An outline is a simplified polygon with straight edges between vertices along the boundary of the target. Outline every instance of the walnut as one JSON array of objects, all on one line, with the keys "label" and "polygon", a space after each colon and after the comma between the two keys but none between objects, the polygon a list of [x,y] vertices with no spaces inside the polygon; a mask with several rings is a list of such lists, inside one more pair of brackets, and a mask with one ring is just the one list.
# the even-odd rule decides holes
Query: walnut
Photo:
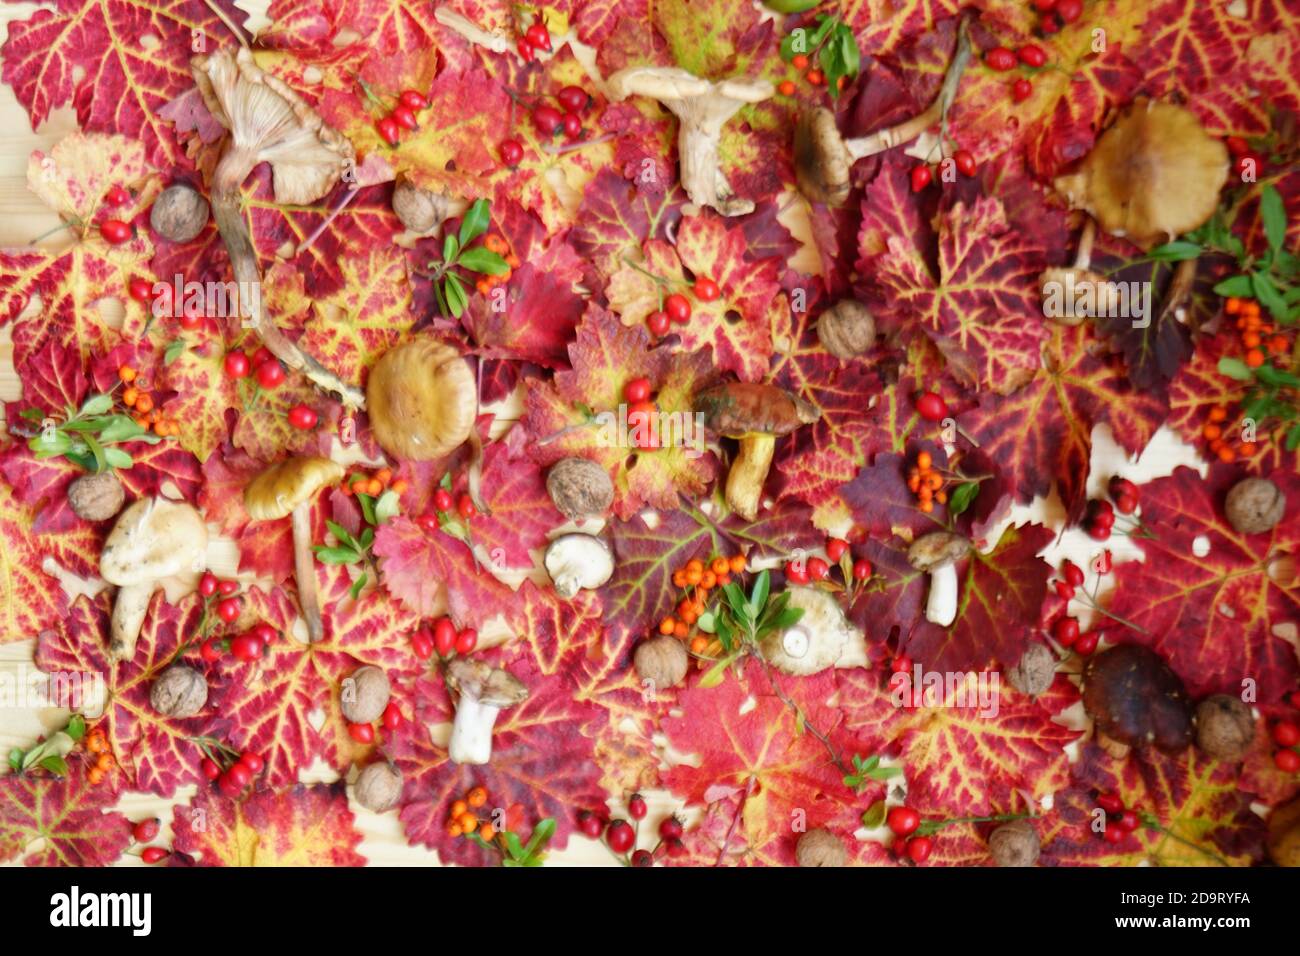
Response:
[{"label": "walnut", "polygon": [[817,327],[819,341],[826,350],[838,358],[847,360],[858,356],[872,348],[876,340],[876,330],[874,320],[868,309],[857,301],[846,299],[840,301],[825,311],[818,320]]},{"label": "walnut", "polygon": [[654,689],[665,689],[679,684],[685,677],[689,662],[688,655],[682,642],[675,637],[664,635],[658,635],[641,642],[634,651],[634,664],[639,677],[652,683]]},{"label": "walnut", "polygon": [[1234,529],[1243,534],[1253,534],[1267,532],[1276,526],[1283,516],[1286,504],[1285,496],[1272,481],[1261,478],[1246,478],[1236,484],[1228,493],[1225,504],[1226,517]]},{"label": "walnut", "polygon": [[383,715],[390,699],[390,684],[386,673],[377,666],[367,665],[358,669],[343,681],[341,692],[341,709],[346,719],[351,723],[366,724],[376,721]]},{"label": "walnut", "polygon": [[404,178],[398,180],[394,188],[391,204],[394,211],[405,227],[413,233],[428,234],[438,227],[447,217],[449,210],[449,201],[447,196],[420,188]]},{"label": "walnut", "polygon": [[201,712],[207,701],[208,689],[205,677],[195,669],[179,664],[167,668],[154,682],[150,690],[150,704],[157,713],[165,717],[186,718],[195,716]]},{"label": "walnut", "polygon": [[361,806],[378,813],[382,813],[395,807],[400,801],[403,785],[402,773],[394,765],[384,762],[371,764],[364,768],[358,777],[354,786],[354,797]]},{"label": "walnut", "polygon": [[594,461],[583,458],[565,458],[556,463],[547,474],[547,490],[556,508],[570,520],[575,520],[602,516],[613,503],[614,491],[612,481],[604,468]]},{"label": "walnut", "polygon": [[1040,853],[1040,841],[1034,826],[1027,820],[1015,820],[1000,826],[991,833],[988,839],[988,843],[994,863],[1000,867],[1027,867],[1035,865]]},{"label": "walnut", "polygon": [[155,201],[150,212],[150,223],[153,230],[172,242],[185,243],[196,237],[207,223],[210,209],[208,201],[190,186],[179,184],[166,188]]},{"label": "walnut", "polygon": [[1007,672],[1007,678],[1013,687],[1025,694],[1034,696],[1044,693],[1051,685],[1055,678],[1057,660],[1051,649],[1039,642],[1028,647],[1017,664]]},{"label": "walnut", "polygon": [[846,849],[838,837],[825,829],[817,828],[806,832],[800,837],[796,846],[796,864],[801,867],[842,867],[846,865],[848,856]]},{"label": "walnut", "polygon": [[1200,703],[1196,711],[1196,741],[1199,748],[1207,755],[1215,759],[1235,762],[1244,758],[1254,738],[1255,730],[1255,721],[1249,707],[1238,698],[1224,694],[1217,694],[1207,698]]},{"label": "walnut", "polygon": [[125,493],[123,487],[113,471],[85,474],[73,481],[67,492],[69,504],[75,514],[87,521],[102,521],[111,518],[118,513],[124,503]]}]

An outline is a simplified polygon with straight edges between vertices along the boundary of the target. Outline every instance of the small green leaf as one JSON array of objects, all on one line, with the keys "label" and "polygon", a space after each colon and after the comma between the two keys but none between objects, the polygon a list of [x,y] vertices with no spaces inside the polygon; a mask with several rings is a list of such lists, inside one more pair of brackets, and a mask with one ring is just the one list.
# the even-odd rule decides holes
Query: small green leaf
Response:
[{"label": "small green leaf", "polygon": [[1221,357],[1218,363],[1218,371],[1222,374],[1239,381],[1250,381],[1254,378],[1251,369],[1238,359],[1229,357]]},{"label": "small green leaf", "polygon": [[336,539],[355,550],[362,550],[361,546],[356,539],[346,528],[334,521],[327,519],[326,524],[329,531]]},{"label": "small green leaf", "polygon": [[352,548],[346,547],[334,547],[323,545],[314,545],[313,550],[320,562],[329,565],[343,565],[355,563],[362,559],[362,555]]},{"label": "small green leaf", "polygon": [[1147,258],[1157,262],[1177,262],[1196,258],[1202,254],[1204,250],[1198,243],[1184,241],[1174,241],[1156,247],[1147,253]]},{"label": "small green leaf", "polygon": [[104,450],[105,460],[110,467],[117,469],[128,469],[132,467],[134,463],[132,456],[128,453],[118,448],[111,447]]},{"label": "small green leaf", "polygon": [[1281,195],[1273,185],[1269,184],[1264,187],[1260,200],[1260,212],[1270,249],[1276,254],[1282,250],[1286,235],[1287,223],[1286,211]]},{"label": "small green leaf", "polygon": [[98,393],[87,398],[83,403],[78,415],[80,416],[101,415],[109,411],[112,406],[112,395],[107,393]]},{"label": "small green leaf", "polygon": [[166,346],[163,357],[163,365],[167,366],[175,362],[186,350],[186,344],[184,340],[179,338],[172,341]]},{"label": "small green leaf", "polygon": [[374,503],[375,499],[370,495],[362,493],[357,493],[355,497],[363,513],[363,517],[368,524],[373,525],[377,524],[374,508]]},{"label": "small green leaf", "polygon": [[751,618],[756,618],[767,602],[770,590],[770,574],[768,570],[763,570],[757,575],[753,585],[748,603]]},{"label": "small green leaf", "polygon": [[399,513],[400,509],[400,502],[398,494],[389,488],[381,494],[375,506],[375,524],[382,524]]},{"label": "small green leaf", "polygon": [[509,862],[522,862],[528,855],[525,851],[521,842],[517,834],[508,831],[502,835],[509,858]]},{"label": "small green leaf", "polygon": [[8,752],[8,763],[11,769],[15,772],[21,772],[24,753],[20,748],[14,747]]},{"label": "small green leaf", "polygon": [[64,758],[56,754],[51,754],[43,759],[40,763],[40,767],[51,773],[60,776],[66,776],[68,772],[68,768]]},{"label": "small green leaf", "polygon": [[449,233],[444,237],[443,254],[444,266],[448,266],[455,261],[456,256],[459,251],[460,246],[455,235]]},{"label": "small green leaf", "polygon": [[711,611],[706,611],[698,617],[696,624],[697,628],[706,633],[715,633],[715,614]]},{"label": "small green leaf", "polygon": [[1261,271],[1257,271],[1251,274],[1251,282],[1254,295],[1264,307],[1268,309],[1271,315],[1278,320],[1285,318],[1288,310],[1285,302],[1268,274]]},{"label": "small green leaf", "polygon": [[878,800],[871,805],[862,815],[862,820],[863,826],[870,829],[878,827],[884,823],[887,811],[884,800]]},{"label": "small green leaf", "polygon": [[965,482],[958,485],[953,491],[949,499],[948,508],[950,516],[956,517],[966,512],[979,494],[980,486],[979,482]]},{"label": "small green leaf", "polygon": [[115,415],[110,417],[98,433],[99,441],[105,444],[116,443],[134,440],[145,434],[145,430],[127,415]]},{"label": "small green leaf", "polygon": [[73,714],[64,730],[73,741],[80,741],[84,735],[86,730],[86,725],[84,717],[79,714]]},{"label": "small green leaf", "polygon": [[726,670],[734,658],[730,656],[721,659],[706,671],[699,681],[698,686],[705,689],[716,687],[721,683],[725,676]]},{"label": "small green leaf", "polygon": [[480,198],[473,203],[462,219],[459,231],[459,243],[462,248],[466,247],[476,238],[481,235],[487,230],[490,219],[490,204],[488,200]]},{"label": "small green leaf", "polygon": [[25,409],[19,412],[19,416],[25,420],[38,422],[42,420],[46,415],[39,409],[33,407]]},{"label": "small green leaf", "polygon": [[531,857],[548,844],[556,829],[556,820],[552,818],[545,818],[537,824],[525,849],[525,855]]},{"label": "small green leaf", "polygon": [[451,315],[457,318],[462,316],[468,304],[468,296],[466,290],[459,277],[453,273],[449,273],[446,277],[445,284],[445,291],[447,302]]},{"label": "small green leaf", "polygon": [[88,433],[82,436],[82,439],[94,457],[95,466],[94,471],[99,472],[105,471],[108,466],[104,449],[100,443],[91,435]]},{"label": "small green leaf", "polygon": [[349,588],[350,597],[356,601],[367,582],[367,575],[362,572]]},{"label": "small green leaf", "polygon": [[1250,276],[1238,275],[1217,283],[1213,288],[1214,293],[1222,297],[1249,297],[1252,293]]},{"label": "small green leaf", "polygon": [[797,623],[804,615],[804,608],[784,608],[771,623],[768,629],[774,631],[787,629]]},{"label": "small green leaf", "polygon": [[1285,446],[1288,451],[1295,451],[1300,445],[1300,421],[1289,429],[1285,438]]},{"label": "small green leaf", "polygon": [[477,273],[493,275],[503,275],[509,272],[510,268],[505,259],[499,254],[483,247],[475,247],[466,250],[459,258],[458,265]]}]

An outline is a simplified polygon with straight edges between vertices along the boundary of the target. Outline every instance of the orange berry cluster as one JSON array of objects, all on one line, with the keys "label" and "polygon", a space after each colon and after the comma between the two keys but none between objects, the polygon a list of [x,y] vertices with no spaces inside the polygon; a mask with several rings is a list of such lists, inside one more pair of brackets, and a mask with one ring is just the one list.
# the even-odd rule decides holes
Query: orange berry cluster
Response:
[{"label": "orange berry cluster", "polygon": [[942,475],[934,469],[931,454],[925,450],[917,454],[915,465],[908,470],[907,485],[910,492],[917,496],[919,509],[926,513],[932,512],[935,503],[946,504],[947,496],[943,488],[944,480]]},{"label": "orange berry cluster", "polygon": [[89,730],[84,742],[84,746],[87,753],[95,758],[90,764],[90,768],[87,774],[88,781],[93,785],[99,785],[117,764],[102,729],[95,727]]},{"label": "orange berry cluster", "polygon": [[[1238,456],[1249,458],[1256,454],[1258,447],[1255,442],[1244,442],[1240,440],[1241,431],[1237,424],[1228,422],[1229,414],[1228,409],[1222,406],[1215,406],[1207,413],[1207,421],[1202,430],[1202,435],[1208,443],[1209,451],[1225,463],[1230,463],[1236,460]],[[1234,448],[1234,431],[1236,435]]]},{"label": "orange berry cluster", "polygon": [[152,396],[149,392],[146,384],[140,380],[137,370],[129,365],[122,365],[118,371],[119,379],[123,385],[122,400],[123,405],[134,412],[132,416],[136,423],[147,432],[151,428],[160,437],[176,436],[181,432],[178,420],[164,417],[156,407]]},{"label": "orange berry cluster", "polygon": [[[729,583],[733,575],[743,573],[747,561],[743,554],[736,554],[729,558],[720,556],[712,558],[707,564],[699,559],[692,559],[671,574],[674,586],[687,592],[676,607],[676,616],[670,615],[660,621],[658,628],[660,634],[674,636],[682,640],[690,639],[695,624],[705,610],[710,592]],[[697,654],[705,653],[713,642],[705,635],[696,635],[691,639],[690,650]]]},{"label": "orange berry cluster", "polygon": [[1262,366],[1270,355],[1285,355],[1291,347],[1286,335],[1275,331],[1273,325],[1263,322],[1259,303],[1255,300],[1231,297],[1226,300],[1224,308],[1227,315],[1236,317],[1235,326],[1241,333],[1241,341],[1245,351],[1244,360],[1247,367],[1256,368]]},{"label": "orange berry cluster", "polygon": [[452,837],[468,836],[477,833],[484,841],[491,841],[497,832],[491,820],[480,820],[476,812],[488,803],[488,793],[483,786],[475,786],[468,791],[462,799],[455,800],[451,805],[447,823],[447,832]]},{"label": "orange berry cluster", "polygon": [[392,470],[384,466],[371,474],[360,471],[350,473],[345,479],[341,487],[342,492],[346,495],[357,493],[367,494],[372,497],[378,497],[387,488],[400,495],[408,489],[409,485],[406,479],[400,478],[393,480]]},{"label": "orange berry cluster", "polygon": [[487,295],[493,287],[507,283],[512,275],[512,271],[520,266],[521,261],[516,254],[511,251],[508,243],[503,237],[495,233],[490,233],[482,240],[482,245],[490,251],[502,256],[506,261],[508,268],[506,272],[498,275],[483,275],[476,282],[476,290],[482,295]]},{"label": "orange berry cluster", "polygon": [[[815,67],[810,68],[810,58],[805,54],[800,53],[792,56],[789,64],[800,72],[809,84],[815,87],[826,85],[827,81],[823,71]],[[794,94],[796,87],[792,80],[787,79],[778,84],[778,91],[785,96],[790,96]],[[842,90],[846,84],[846,77],[842,76],[837,79],[837,89]]]}]

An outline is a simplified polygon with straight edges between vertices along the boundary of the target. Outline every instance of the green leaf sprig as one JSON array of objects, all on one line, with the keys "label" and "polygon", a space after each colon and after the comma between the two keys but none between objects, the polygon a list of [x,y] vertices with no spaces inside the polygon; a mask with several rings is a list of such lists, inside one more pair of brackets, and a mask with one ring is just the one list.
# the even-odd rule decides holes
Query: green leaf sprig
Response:
[{"label": "green leaf sprig", "polygon": [[68,772],[66,757],[86,733],[86,722],[81,714],[73,714],[65,728],[25,751],[17,747],[11,749],[8,755],[8,764],[14,773],[24,773],[35,767],[46,771],[57,776],[65,776]]},{"label": "green leaf sprig", "polygon": [[850,27],[836,16],[824,14],[818,17],[816,27],[810,35],[802,27],[783,38],[780,48],[781,57],[789,63],[795,55],[802,53],[811,58],[815,55],[832,99],[837,99],[840,93],[839,78],[846,78],[846,83],[851,81],[857,76],[860,69],[861,57],[856,39]]},{"label": "green leaf sprig", "polygon": [[103,472],[109,469],[129,469],[134,463],[132,456],[118,445],[128,442],[139,441],[152,445],[165,439],[138,425],[130,415],[112,412],[114,395],[110,392],[90,395],[77,410],[68,405],[61,422],[49,418],[40,410],[32,407],[19,413],[22,418],[38,426],[38,432],[28,439],[28,446],[38,459],[43,460],[61,456],[89,472]]},{"label": "green leaf sprig", "polygon": [[472,242],[487,231],[490,223],[490,202],[485,199],[477,199],[463,217],[457,234],[449,233],[444,237],[442,263],[430,263],[429,276],[433,281],[435,297],[441,313],[459,318],[468,306],[469,292],[466,278],[454,270],[458,268],[469,272],[484,275],[504,275],[510,271],[509,263],[500,254],[482,246],[471,246]]}]

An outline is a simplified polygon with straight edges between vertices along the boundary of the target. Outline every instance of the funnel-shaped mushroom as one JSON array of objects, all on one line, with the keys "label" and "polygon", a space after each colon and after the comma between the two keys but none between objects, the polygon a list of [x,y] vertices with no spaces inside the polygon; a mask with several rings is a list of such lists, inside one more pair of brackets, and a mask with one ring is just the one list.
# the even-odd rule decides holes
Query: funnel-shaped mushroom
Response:
[{"label": "funnel-shaped mushroom", "polygon": [[[257,259],[242,212],[240,186],[255,167],[266,161],[272,165],[276,203],[298,205],[314,202],[330,191],[355,158],[351,145],[342,135],[326,125],[320,116],[284,83],[258,69],[249,50],[241,48],[193,58],[190,69],[209,112],[231,133],[210,181],[214,217],[229,253],[237,281],[244,287],[261,282]],[[288,367],[302,372],[321,389],[336,393],[351,407],[364,408],[364,398],[360,390],[345,383],[286,337],[265,313],[262,296],[254,295],[240,305],[253,314],[247,317],[268,349]]]},{"label": "funnel-shaped mushroom", "polygon": [[719,144],[723,126],[742,106],[769,99],[776,92],[769,81],[737,78],[714,82],[696,76],[678,67],[631,67],[619,71],[609,78],[607,88],[612,99],[620,100],[632,95],[643,95],[658,100],[679,118],[678,148],[681,185],[693,202],[701,206],[710,206],[725,216],[745,215],[754,209],[753,201],[735,196],[719,164]]},{"label": "funnel-shaped mushroom", "polygon": [[368,414],[377,442],[389,454],[413,460],[431,460],[445,455],[470,438],[477,412],[477,386],[472,369],[456,348],[431,336],[419,336],[386,352],[372,368],[367,383]]},{"label": "funnel-shaped mushroom", "polygon": [[100,575],[110,583],[119,586],[112,614],[108,655],[111,660],[129,660],[133,655],[150,597],[162,579],[186,571],[201,569],[208,542],[207,528],[198,512],[188,504],[157,498],[142,498],[122,512],[109,535],[101,552]]},{"label": "funnel-shaped mushroom", "polygon": [[789,597],[787,607],[804,611],[799,620],[784,630],[772,631],[763,640],[760,647],[762,657],[782,672],[797,676],[807,676],[834,666],[851,646],[862,641],[862,633],[847,621],[840,603],[832,593],[817,588],[795,586],[787,589]]},{"label": "funnel-shaped mushroom", "polygon": [[935,531],[921,537],[912,543],[908,551],[908,560],[912,567],[930,575],[930,588],[927,601],[926,618],[932,623],[944,627],[951,625],[955,619],[958,606],[958,582],[955,563],[970,552],[970,541],[964,537],[949,531]]},{"label": "funnel-shaped mushroom", "polygon": [[275,520],[291,516],[296,580],[300,607],[308,627],[309,639],[313,642],[320,641],[323,632],[311,545],[310,507],[319,489],[338,482],[344,475],[343,467],[328,459],[316,457],[289,458],[266,469],[253,479],[245,489],[245,508],[253,521]]},{"label": "funnel-shaped mushroom", "polygon": [[448,685],[458,696],[449,747],[450,760],[460,764],[487,764],[491,756],[493,726],[501,710],[521,703],[530,695],[527,686],[506,671],[480,661],[457,657],[447,667],[445,678]]},{"label": "funnel-shaped mushroom", "polygon": [[801,425],[817,421],[821,414],[814,406],[774,385],[747,383],[730,383],[707,389],[696,394],[694,402],[695,411],[704,414],[706,426],[721,436],[739,439],[739,453],[731,464],[726,487],[726,500],[731,509],[750,521],[756,517],[763,487],[774,454],[775,438],[791,433]]}]

